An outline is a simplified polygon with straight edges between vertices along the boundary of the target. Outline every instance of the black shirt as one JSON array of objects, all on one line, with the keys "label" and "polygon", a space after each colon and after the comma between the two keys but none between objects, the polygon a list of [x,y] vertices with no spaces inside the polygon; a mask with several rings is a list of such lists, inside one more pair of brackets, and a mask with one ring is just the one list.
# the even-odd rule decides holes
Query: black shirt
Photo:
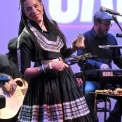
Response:
[{"label": "black shirt", "polygon": [[[79,56],[85,53],[91,52],[90,53],[95,56],[96,56],[95,58],[87,59],[86,61],[88,65],[87,68],[90,69],[99,69],[100,67],[103,63],[108,65],[111,69],[112,68],[112,64],[111,66],[112,61],[120,68],[122,68],[122,59],[120,58],[121,54],[119,49],[115,48],[116,49],[103,49],[99,48],[99,45],[117,45],[117,41],[115,37],[112,34],[108,33],[102,38],[98,37],[93,28],[92,29],[88,31],[85,34],[84,32],[85,42],[84,40],[85,44],[85,49],[80,49],[77,51],[77,55]],[[82,67],[83,65],[81,60],[78,64],[81,68],[82,71]]]}]

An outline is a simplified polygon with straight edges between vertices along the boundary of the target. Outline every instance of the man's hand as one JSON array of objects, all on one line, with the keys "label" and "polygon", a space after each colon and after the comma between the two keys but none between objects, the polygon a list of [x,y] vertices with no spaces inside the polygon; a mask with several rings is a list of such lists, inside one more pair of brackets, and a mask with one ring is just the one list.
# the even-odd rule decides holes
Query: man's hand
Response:
[{"label": "man's hand", "polygon": [[110,67],[106,64],[102,64],[100,67],[100,69],[110,69]]},{"label": "man's hand", "polygon": [[8,81],[10,88],[9,86],[8,92],[9,90],[10,94],[13,94],[15,91],[17,87],[17,85],[15,81],[11,78],[10,77],[9,83]]},{"label": "man's hand", "polygon": [[[102,72],[102,75],[106,77],[107,76],[113,76],[113,72],[109,71],[106,71]],[[107,64],[102,64],[100,67],[100,69],[107,70],[111,69],[110,68]]]}]

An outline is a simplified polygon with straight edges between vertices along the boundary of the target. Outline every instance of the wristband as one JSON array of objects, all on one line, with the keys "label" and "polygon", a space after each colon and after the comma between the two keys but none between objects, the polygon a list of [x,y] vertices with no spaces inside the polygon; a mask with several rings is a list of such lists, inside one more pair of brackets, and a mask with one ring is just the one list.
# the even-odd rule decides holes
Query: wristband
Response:
[{"label": "wristband", "polygon": [[38,73],[39,72],[42,72],[42,70],[45,74],[47,70],[48,71],[50,69],[49,64],[43,64],[37,68]]}]

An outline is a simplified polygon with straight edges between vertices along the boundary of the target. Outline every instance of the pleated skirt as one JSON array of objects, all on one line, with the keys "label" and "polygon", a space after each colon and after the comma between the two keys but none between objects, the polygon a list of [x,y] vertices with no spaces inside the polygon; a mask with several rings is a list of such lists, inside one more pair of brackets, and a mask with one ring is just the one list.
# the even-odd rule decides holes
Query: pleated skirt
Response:
[{"label": "pleated skirt", "polygon": [[70,68],[61,71],[57,71],[51,70],[45,73],[42,73],[41,75],[34,78],[30,79],[28,86],[28,90],[27,91],[24,99],[23,104],[20,109],[18,117],[17,122],[94,122],[94,118],[91,115],[84,96],[83,95],[83,94],[77,83],[76,79]]}]

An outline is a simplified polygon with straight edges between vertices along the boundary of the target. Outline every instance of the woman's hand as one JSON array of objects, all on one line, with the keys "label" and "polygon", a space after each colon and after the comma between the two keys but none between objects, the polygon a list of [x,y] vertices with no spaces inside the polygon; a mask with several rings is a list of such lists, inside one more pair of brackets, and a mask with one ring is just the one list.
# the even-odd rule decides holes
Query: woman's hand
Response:
[{"label": "woman's hand", "polygon": [[84,40],[85,39],[83,35],[79,34],[76,39],[72,42],[72,44],[71,48],[75,50],[80,48],[84,48],[85,47]]},{"label": "woman's hand", "polygon": [[56,70],[61,71],[69,67],[67,64],[62,61],[52,61],[51,63],[50,61],[51,68]]}]

